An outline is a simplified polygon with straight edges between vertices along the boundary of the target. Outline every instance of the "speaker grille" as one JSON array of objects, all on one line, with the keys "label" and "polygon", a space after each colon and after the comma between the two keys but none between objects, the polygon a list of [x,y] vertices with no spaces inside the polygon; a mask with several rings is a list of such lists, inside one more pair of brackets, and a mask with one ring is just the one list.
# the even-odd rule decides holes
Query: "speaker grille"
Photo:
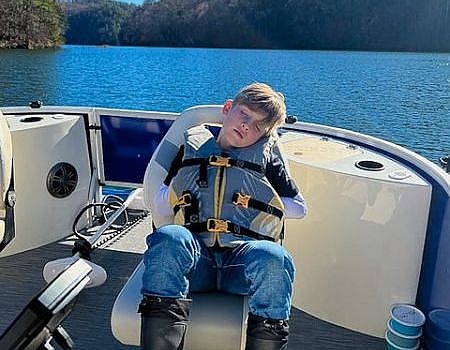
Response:
[{"label": "speaker grille", "polygon": [[77,185],[78,181],[78,175],[75,167],[70,164],[65,162],[61,162],[53,166],[49,172],[47,179],[47,189],[51,195],[57,198],[64,198],[70,195],[75,189]]}]

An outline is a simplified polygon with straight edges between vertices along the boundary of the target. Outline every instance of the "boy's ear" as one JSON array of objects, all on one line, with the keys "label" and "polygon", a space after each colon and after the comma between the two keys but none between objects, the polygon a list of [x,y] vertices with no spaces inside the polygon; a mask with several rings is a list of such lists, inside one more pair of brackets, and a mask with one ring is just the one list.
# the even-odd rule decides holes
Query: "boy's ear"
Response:
[{"label": "boy's ear", "polygon": [[222,109],[222,113],[225,115],[227,115],[232,106],[232,104],[233,100],[229,99],[227,100],[226,100],[224,104]]}]

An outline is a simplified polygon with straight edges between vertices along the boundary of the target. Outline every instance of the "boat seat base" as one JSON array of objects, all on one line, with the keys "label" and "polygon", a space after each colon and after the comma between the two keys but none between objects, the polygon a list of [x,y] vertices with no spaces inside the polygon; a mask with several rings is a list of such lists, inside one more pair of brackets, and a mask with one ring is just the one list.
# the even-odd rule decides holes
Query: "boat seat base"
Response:
[{"label": "boat seat base", "polygon": [[[247,297],[216,292],[208,292],[206,293],[191,293],[193,302],[189,326],[186,337],[184,350],[212,350],[216,349],[227,350],[237,350],[245,348],[245,335],[248,310]],[[115,338],[123,344],[140,346],[140,329],[141,317],[137,312],[139,304],[142,298],[141,291],[144,266],[142,261],[137,267],[128,281],[116,299],[112,312],[111,321],[112,331]]]}]

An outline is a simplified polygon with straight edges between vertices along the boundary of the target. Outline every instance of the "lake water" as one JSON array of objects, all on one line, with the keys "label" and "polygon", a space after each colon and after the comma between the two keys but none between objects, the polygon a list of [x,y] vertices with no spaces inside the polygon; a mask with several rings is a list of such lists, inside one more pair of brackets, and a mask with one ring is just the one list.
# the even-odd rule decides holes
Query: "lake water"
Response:
[{"label": "lake water", "polygon": [[400,144],[436,162],[440,156],[450,154],[450,54],[302,51],[164,48],[65,46],[59,49],[31,51],[21,50],[0,50],[0,106],[26,105],[32,100],[41,100],[47,105],[93,106],[135,109],[179,111],[195,104],[217,104],[234,96],[241,86],[254,81],[267,82],[285,94],[289,113],[304,121],[330,125],[362,132]]}]

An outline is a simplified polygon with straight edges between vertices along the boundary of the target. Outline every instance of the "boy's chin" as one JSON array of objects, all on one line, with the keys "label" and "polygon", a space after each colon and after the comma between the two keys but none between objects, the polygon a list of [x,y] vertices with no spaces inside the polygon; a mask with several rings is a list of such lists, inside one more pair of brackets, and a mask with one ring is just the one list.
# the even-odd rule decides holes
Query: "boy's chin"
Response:
[{"label": "boy's chin", "polygon": [[237,142],[232,144],[232,147],[235,148],[244,148],[252,146],[255,142],[251,143],[242,141],[241,142]]}]

